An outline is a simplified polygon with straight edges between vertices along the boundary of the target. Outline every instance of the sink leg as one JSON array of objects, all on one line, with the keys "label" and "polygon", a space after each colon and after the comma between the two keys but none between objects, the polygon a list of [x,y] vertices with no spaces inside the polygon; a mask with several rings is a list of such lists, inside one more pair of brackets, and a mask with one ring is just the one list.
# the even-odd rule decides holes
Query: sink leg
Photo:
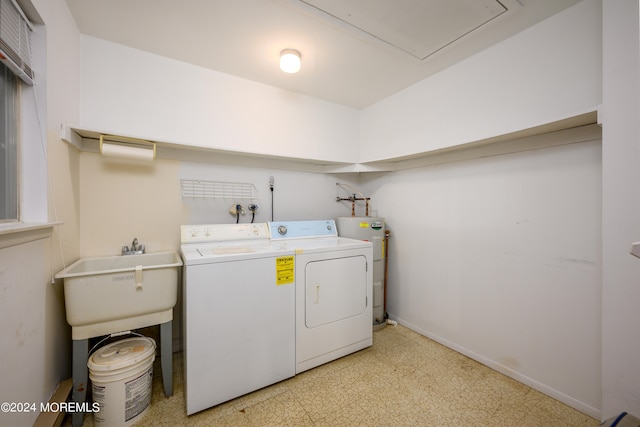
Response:
[{"label": "sink leg", "polygon": [[161,332],[160,336],[161,346],[161,366],[164,390],[165,396],[168,397],[173,394],[173,387],[172,378],[173,374],[172,363],[172,321],[168,321],[160,325]]},{"label": "sink leg", "polygon": [[[72,399],[74,403],[81,404],[85,402],[88,383],[88,369],[87,365],[88,355],[88,339],[81,340],[73,340],[72,357],[72,370],[73,384]],[[72,415],[72,427],[80,427],[83,422],[84,412],[74,412]]]}]

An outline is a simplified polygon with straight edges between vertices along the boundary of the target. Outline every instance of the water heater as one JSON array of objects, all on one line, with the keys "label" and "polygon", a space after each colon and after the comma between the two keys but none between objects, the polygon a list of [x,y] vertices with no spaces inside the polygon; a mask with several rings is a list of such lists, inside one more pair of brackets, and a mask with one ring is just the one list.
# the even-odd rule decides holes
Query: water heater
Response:
[{"label": "water heater", "polygon": [[386,324],[386,316],[384,303],[385,257],[385,220],[381,217],[339,217],[335,220],[339,236],[349,238],[361,240],[371,241],[373,245],[373,322],[374,330],[383,328]]}]

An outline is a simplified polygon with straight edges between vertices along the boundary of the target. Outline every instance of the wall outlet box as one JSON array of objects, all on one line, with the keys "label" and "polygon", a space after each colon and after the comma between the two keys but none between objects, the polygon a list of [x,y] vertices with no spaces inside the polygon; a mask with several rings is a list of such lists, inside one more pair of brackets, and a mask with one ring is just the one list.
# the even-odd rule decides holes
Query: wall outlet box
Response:
[{"label": "wall outlet box", "polygon": [[635,256],[639,258],[640,258],[640,242],[639,242],[632,243],[632,244],[630,253]]}]

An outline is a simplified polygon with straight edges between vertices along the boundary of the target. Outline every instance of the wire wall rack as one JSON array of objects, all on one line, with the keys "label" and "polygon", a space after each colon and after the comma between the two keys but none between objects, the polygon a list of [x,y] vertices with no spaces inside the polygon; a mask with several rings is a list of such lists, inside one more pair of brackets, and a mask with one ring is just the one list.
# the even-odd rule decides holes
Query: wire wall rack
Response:
[{"label": "wire wall rack", "polygon": [[244,199],[260,199],[259,193],[254,184],[239,182],[229,182],[198,180],[193,180],[181,179],[182,195],[183,198],[223,199],[231,199],[235,200]]}]

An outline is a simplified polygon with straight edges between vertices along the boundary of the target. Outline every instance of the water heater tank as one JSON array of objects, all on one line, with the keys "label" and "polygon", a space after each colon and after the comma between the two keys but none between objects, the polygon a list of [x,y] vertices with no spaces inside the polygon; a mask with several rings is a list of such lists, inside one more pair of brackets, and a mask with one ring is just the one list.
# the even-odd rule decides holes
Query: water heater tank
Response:
[{"label": "water heater tank", "polygon": [[385,250],[385,220],[381,217],[339,217],[335,219],[339,237],[349,238],[361,240],[371,241],[373,245],[373,323],[374,329],[383,328],[386,324],[386,316],[384,304]]}]

